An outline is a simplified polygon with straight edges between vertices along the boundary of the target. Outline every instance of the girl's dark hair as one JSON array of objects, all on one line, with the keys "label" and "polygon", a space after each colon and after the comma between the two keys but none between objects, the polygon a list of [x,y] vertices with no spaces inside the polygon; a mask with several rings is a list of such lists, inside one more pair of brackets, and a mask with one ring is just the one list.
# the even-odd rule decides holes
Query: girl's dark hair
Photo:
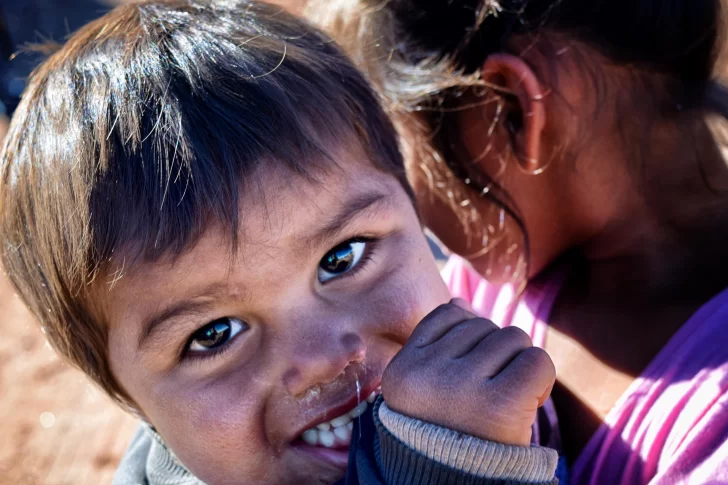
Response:
[{"label": "girl's dark hair", "polygon": [[[636,101],[651,99],[660,112],[674,113],[689,109],[701,115],[706,108],[725,116],[728,112],[728,93],[713,80],[722,74],[723,18],[725,11],[720,0],[309,0],[307,15],[332,35],[347,51],[376,87],[395,120],[417,111],[418,117],[407,117],[407,130],[419,139],[404,145],[415,152],[419,165],[409,169],[420,171],[431,187],[430,195],[437,196],[450,205],[479,250],[479,234],[473,235],[473,217],[458,208],[466,205],[472,193],[467,185],[494,202],[494,207],[511,217],[524,230],[524,265],[528,266],[528,235],[516,207],[495,180],[489,179],[456,153],[458,147],[446,114],[461,107],[460,94],[471,88],[482,92],[485,88],[479,70],[489,55],[499,52],[522,54],[523,49],[538,48],[545,55],[557,56],[560,50],[579,43],[589,47],[578,61],[593,81],[597,107],[603,102],[607,92],[598,66],[600,62],[629,68],[641,90],[635,89]],[[555,81],[553,71],[545,72],[546,83]],[[639,109],[630,98],[624,105]],[[726,137],[722,127],[715,135]],[[465,184],[453,183],[453,177]]]},{"label": "girl's dark hair", "polygon": [[457,86],[465,86],[475,81],[467,75],[476,73],[489,54],[510,50],[509,43],[515,35],[558,33],[591,46],[615,63],[665,75],[681,83],[690,93],[705,90],[713,75],[722,44],[721,33],[724,10],[719,0],[311,0],[308,9],[311,18],[333,34],[378,86],[384,96],[399,109],[413,109],[431,101],[431,96]]},{"label": "girl's dark hair", "polygon": [[393,127],[363,77],[331,40],[312,27],[275,7],[243,0],[150,0],[119,7],[80,30],[33,73],[13,119],[1,158],[0,213],[0,253],[4,265],[20,294],[41,322],[52,345],[120,402],[128,398],[113,378],[107,360],[106,327],[91,316],[93,282],[109,283],[136,260],[153,261],[161,257],[180,255],[198,239],[212,221],[230,229],[231,244],[236,243],[245,191],[256,187],[261,166],[315,180],[323,171],[336,169],[335,151],[345,144],[359,144],[375,166],[407,184]]}]

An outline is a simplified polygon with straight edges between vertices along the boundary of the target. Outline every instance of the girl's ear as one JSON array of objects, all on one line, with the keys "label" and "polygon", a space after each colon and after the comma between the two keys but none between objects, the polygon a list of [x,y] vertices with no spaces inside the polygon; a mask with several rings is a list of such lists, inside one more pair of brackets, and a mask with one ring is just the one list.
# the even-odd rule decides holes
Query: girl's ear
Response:
[{"label": "girl's ear", "polygon": [[528,173],[537,174],[545,168],[547,161],[540,159],[541,143],[542,134],[546,123],[546,111],[543,104],[544,91],[534,71],[519,57],[503,53],[489,56],[483,66],[481,73],[482,78],[488,85],[496,87],[501,90],[509,101],[505,104],[503,116],[512,141],[514,153],[517,155],[521,168]]}]

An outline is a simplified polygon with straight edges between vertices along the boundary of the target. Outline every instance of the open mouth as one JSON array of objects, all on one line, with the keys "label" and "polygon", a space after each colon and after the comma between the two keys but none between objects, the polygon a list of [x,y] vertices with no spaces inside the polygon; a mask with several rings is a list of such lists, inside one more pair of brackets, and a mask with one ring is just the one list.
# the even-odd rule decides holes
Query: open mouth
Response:
[{"label": "open mouth", "polygon": [[353,428],[353,420],[362,415],[375,400],[380,391],[373,391],[367,398],[345,413],[328,421],[323,422],[310,429],[305,430],[301,436],[302,441],[311,446],[321,447],[331,449],[341,449],[348,448],[351,440]]},{"label": "open mouth", "polygon": [[364,414],[381,393],[381,388],[376,381],[361,387],[357,386],[357,394],[331,399],[336,404],[320,408],[316,410],[317,417],[306,423],[293,434],[292,450],[301,455],[305,456],[307,460],[312,460],[344,472],[347,468],[351,441],[354,428],[354,420]]}]

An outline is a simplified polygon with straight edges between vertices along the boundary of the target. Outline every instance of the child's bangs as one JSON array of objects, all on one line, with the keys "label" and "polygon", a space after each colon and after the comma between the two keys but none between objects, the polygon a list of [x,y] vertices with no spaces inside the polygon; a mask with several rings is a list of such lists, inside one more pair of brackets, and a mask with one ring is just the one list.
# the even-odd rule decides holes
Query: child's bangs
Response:
[{"label": "child's bangs", "polygon": [[[330,42],[322,39],[314,32],[291,32],[290,38],[271,37],[257,27],[219,14],[206,25],[184,24],[184,19],[162,15],[146,28],[150,39],[136,40],[134,48],[126,47],[123,62],[114,61],[120,53],[116,42],[102,41],[90,51],[94,57],[78,60],[75,67],[75,91],[85,123],[92,125],[99,163],[90,175],[96,177],[90,197],[91,272],[105,268],[112,260],[128,264],[139,258],[151,262],[162,256],[177,256],[193,245],[212,220],[230,229],[231,243],[237,245],[242,193],[263,164],[280,164],[293,174],[311,179],[336,162],[329,151],[338,143],[360,143],[374,163],[391,172],[402,171],[395,138],[375,99],[361,78]],[[99,103],[98,92],[107,93],[108,104]]]}]

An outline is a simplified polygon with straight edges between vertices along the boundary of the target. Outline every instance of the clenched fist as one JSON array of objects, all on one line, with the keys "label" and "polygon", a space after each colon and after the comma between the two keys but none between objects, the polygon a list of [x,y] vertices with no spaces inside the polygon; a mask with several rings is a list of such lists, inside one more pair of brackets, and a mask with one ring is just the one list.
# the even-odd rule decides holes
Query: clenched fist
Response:
[{"label": "clenched fist", "polygon": [[494,323],[474,315],[465,301],[456,299],[435,309],[416,328],[407,342],[385,370],[382,381],[382,394],[388,406],[399,413],[487,440],[512,445],[529,446],[531,437],[531,427],[536,417],[537,409],[547,400],[555,381],[555,371],[552,361],[544,351],[534,346],[526,333],[515,327],[498,328]]}]

